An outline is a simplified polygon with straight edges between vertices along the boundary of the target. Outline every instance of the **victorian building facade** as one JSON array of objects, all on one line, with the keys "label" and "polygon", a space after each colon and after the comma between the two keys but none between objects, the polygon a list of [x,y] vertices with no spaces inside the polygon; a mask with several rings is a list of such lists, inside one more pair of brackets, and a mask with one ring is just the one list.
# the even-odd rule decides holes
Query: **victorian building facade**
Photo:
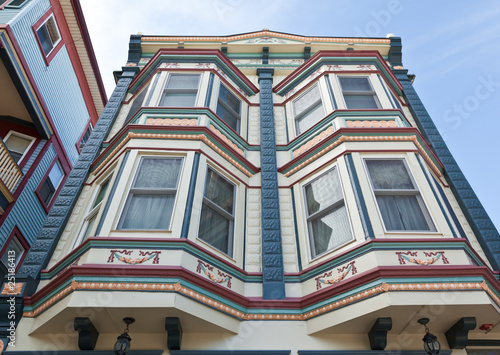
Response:
[{"label": "victorian building facade", "polygon": [[117,336],[123,332],[125,317],[136,320],[129,326],[133,354],[369,354],[383,353],[422,354],[424,327],[418,321],[428,317],[428,326],[442,346],[441,354],[480,353],[485,346],[497,346],[499,316],[499,235],[459,169],[412,86],[413,78],[403,66],[400,38],[353,38],[307,37],[264,30],[225,37],[131,36],[128,63],[116,75],[117,85],[35,242],[39,248],[30,250],[17,275],[16,288],[8,294],[18,300],[16,342],[6,353],[30,354],[39,351],[112,354]]}]

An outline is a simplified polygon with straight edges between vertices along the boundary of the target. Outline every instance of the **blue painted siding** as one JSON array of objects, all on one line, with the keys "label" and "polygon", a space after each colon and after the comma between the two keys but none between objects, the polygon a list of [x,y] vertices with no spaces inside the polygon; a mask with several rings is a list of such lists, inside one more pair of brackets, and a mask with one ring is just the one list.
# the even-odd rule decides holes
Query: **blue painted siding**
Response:
[{"label": "blue painted siding", "polygon": [[24,9],[23,14],[12,21],[11,27],[46,105],[54,122],[55,126],[72,164],[77,160],[78,154],[75,145],[82,133],[89,119],[89,114],[75,73],[65,46],[60,49],[47,67],[42,53],[36,40],[32,27],[38,20],[50,7],[50,0],[36,0]]},{"label": "blue painted siding", "polygon": [[3,245],[10,234],[14,226],[17,225],[23,235],[31,246],[46,218],[46,214],[37,197],[35,191],[56,155],[55,149],[51,146],[41,160],[32,176],[27,183],[15,204],[0,229],[0,245]]},{"label": "blue painted siding", "polygon": [[19,13],[20,9],[4,9],[0,10],[0,24],[9,24],[7,23],[11,20]]}]

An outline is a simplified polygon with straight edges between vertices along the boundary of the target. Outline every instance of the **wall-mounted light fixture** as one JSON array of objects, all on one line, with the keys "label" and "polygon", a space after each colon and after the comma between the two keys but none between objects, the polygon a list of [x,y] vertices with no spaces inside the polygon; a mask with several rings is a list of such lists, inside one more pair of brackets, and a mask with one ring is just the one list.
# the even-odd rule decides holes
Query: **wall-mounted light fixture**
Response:
[{"label": "wall-mounted light fixture", "polygon": [[426,332],[422,340],[423,340],[424,344],[424,349],[427,353],[428,354],[432,355],[433,354],[439,354],[440,348],[440,344],[436,336],[430,333],[428,328],[427,325],[429,321],[429,318],[422,318],[418,320],[418,323],[425,326],[425,332]]},{"label": "wall-mounted light fixture", "polygon": [[126,355],[127,353],[130,349],[130,344],[131,338],[128,334],[129,330],[129,325],[135,322],[134,318],[127,317],[122,320],[126,323],[126,329],[125,329],[123,334],[122,334],[118,337],[114,347],[115,354],[120,355]]}]

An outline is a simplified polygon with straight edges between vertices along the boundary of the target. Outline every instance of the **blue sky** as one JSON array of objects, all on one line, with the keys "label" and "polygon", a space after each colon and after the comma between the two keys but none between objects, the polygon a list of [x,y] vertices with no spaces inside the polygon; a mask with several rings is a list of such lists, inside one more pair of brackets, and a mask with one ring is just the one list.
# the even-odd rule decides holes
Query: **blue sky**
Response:
[{"label": "blue sky", "polygon": [[129,36],[138,32],[151,35],[227,35],[266,29],[303,35],[332,36],[356,36],[385,37],[389,32],[403,39],[403,63],[410,73],[416,74],[415,87],[452,153],[496,226],[500,228],[500,173],[500,68],[498,61],[500,53],[500,4],[497,0],[480,1],[447,1],[359,0],[355,1],[233,0],[144,0],[140,2],[125,0],[80,0],[83,8],[89,30],[108,95],[110,95],[114,87],[112,72],[121,68],[126,62]]}]

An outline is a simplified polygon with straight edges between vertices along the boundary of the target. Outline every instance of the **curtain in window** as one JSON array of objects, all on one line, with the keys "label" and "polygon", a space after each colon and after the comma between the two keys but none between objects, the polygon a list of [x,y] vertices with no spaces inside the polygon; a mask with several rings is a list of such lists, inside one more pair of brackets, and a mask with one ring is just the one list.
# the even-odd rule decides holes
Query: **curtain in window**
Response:
[{"label": "curtain in window", "polygon": [[346,95],[344,96],[345,100],[347,109],[378,109],[378,108],[377,104],[373,95]]},{"label": "curtain in window", "polygon": [[177,181],[182,160],[180,159],[166,159],[144,158],[134,184],[133,188],[175,188],[177,184]]},{"label": "curtain in window", "polygon": [[308,129],[314,125],[321,120],[324,116],[324,111],[321,102],[318,102],[317,106],[315,107],[309,112],[301,118],[300,118],[298,122],[299,130],[299,134],[306,131]]},{"label": "curtain in window", "polygon": [[207,185],[205,196],[209,199],[214,203],[232,215],[233,209],[233,204],[234,186],[229,182],[221,177],[217,174],[211,170],[208,170]]},{"label": "curtain in window", "polygon": [[199,234],[200,238],[224,253],[229,254],[229,245],[230,221],[203,203],[202,210],[200,228]]},{"label": "curtain in window", "polygon": [[131,196],[127,210],[123,218],[122,229],[158,229],[165,230],[169,228],[170,220],[172,214],[175,195],[151,195],[135,194]]},{"label": "curtain in window", "polygon": [[388,231],[407,230],[422,231],[430,229],[423,214],[416,196],[377,196],[377,200],[386,228]]},{"label": "curtain in window", "polygon": [[198,74],[194,75],[171,75],[168,80],[167,88],[171,89],[196,89],[198,88],[199,76]]},{"label": "curtain in window", "polygon": [[375,190],[382,189],[398,189],[396,190],[408,189],[412,190],[415,189],[410,177],[402,160],[366,160],[366,162],[373,186]]},{"label": "curtain in window", "polygon": [[175,197],[175,191],[181,167],[182,159],[174,159],[144,158],[138,171],[130,193],[129,199],[125,208],[121,221],[121,229],[159,229],[164,230],[169,228]]},{"label": "curtain in window", "polygon": [[294,109],[295,111],[295,115],[300,115],[316,102],[320,97],[318,86],[316,85],[302,96],[293,102]]},{"label": "curtain in window", "polygon": [[305,187],[308,212],[308,216],[327,207],[342,199],[343,197],[338,176],[337,178],[336,168],[334,168]]},{"label": "curtain in window", "polygon": [[372,89],[366,77],[361,77],[357,78],[351,77],[341,77],[339,78],[343,91],[372,91]]},{"label": "curtain in window", "polygon": [[344,205],[320,218],[311,221],[311,225],[314,238],[315,255],[318,255],[328,250],[333,249],[343,244],[352,239],[347,211],[345,205]]}]

